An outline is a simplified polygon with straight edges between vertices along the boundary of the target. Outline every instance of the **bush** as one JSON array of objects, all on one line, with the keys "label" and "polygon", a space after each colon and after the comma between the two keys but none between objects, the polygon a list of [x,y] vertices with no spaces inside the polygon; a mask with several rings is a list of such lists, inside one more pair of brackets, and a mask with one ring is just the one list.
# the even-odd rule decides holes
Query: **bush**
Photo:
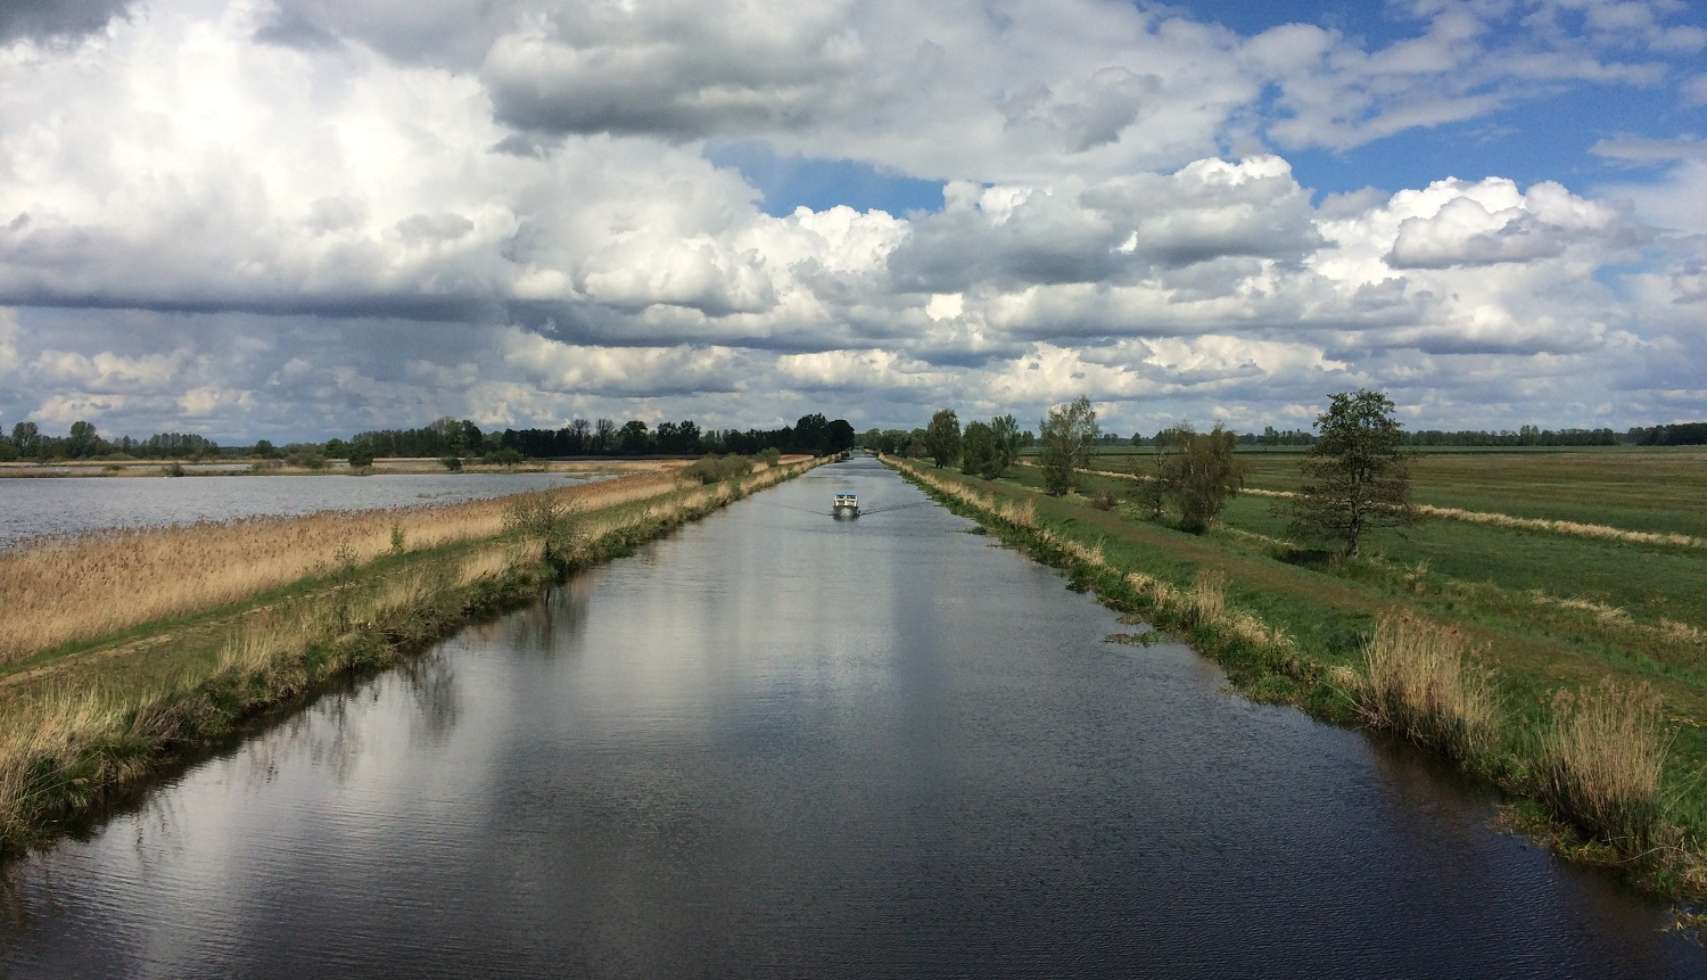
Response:
[{"label": "bush", "polygon": [[371,452],[363,449],[352,451],[348,458],[349,465],[352,470],[368,469],[374,464],[374,457]]},{"label": "bush", "polygon": [[167,477],[182,477],[186,475],[186,471],[180,462],[173,461],[165,468],[164,472]]},{"label": "bush", "polygon": [[779,449],[772,447],[764,450],[757,455],[758,458],[768,465],[773,466],[777,465],[780,461],[781,457],[781,453]]},{"label": "bush", "polygon": [[579,515],[571,504],[554,498],[548,494],[534,494],[518,498],[507,510],[504,521],[506,530],[543,543],[543,556],[546,561],[560,568],[565,567],[572,556],[580,535]]},{"label": "bush", "polygon": [[751,459],[737,455],[731,454],[724,456],[710,455],[703,457],[684,469],[683,472],[687,477],[698,480],[701,484],[708,485],[726,480],[742,478],[752,472],[754,465]]},{"label": "bush", "polygon": [[1116,495],[1111,491],[1104,489],[1092,493],[1089,497],[1090,505],[1097,510],[1106,511],[1113,511],[1117,504]]},{"label": "bush", "polygon": [[457,456],[452,455],[443,457],[440,460],[441,465],[448,471],[453,472],[461,472],[463,469],[463,460]]},{"label": "bush", "polygon": [[481,460],[484,465],[503,466],[514,466],[522,462],[524,458],[520,452],[512,448],[506,447],[486,453]]},{"label": "bush", "polygon": [[289,455],[286,461],[290,466],[315,470],[321,470],[326,468],[327,464],[326,458],[318,453],[299,451]]}]

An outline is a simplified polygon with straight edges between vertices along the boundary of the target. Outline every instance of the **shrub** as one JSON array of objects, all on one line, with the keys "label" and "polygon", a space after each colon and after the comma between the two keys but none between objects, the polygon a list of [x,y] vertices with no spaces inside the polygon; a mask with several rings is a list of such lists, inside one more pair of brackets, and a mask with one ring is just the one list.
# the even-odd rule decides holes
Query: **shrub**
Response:
[{"label": "shrub", "polygon": [[327,464],[325,457],[317,452],[298,451],[289,455],[286,461],[290,466],[315,470],[320,470],[326,468]]},{"label": "shrub", "polygon": [[503,466],[507,467],[514,466],[522,462],[524,458],[520,452],[512,448],[505,447],[487,453],[482,457],[481,462],[486,465]]},{"label": "shrub", "polygon": [[1467,658],[1463,639],[1457,631],[1405,615],[1391,614],[1382,617],[1363,651],[1367,675],[1359,701],[1360,714],[1370,726],[1390,730],[1415,743],[1432,747],[1458,759],[1467,759],[1487,746],[1493,734],[1495,710],[1490,677]]},{"label": "shrub", "polygon": [[463,468],[463,460],[457,456],[451,455],[440,458],[440,463],[447,471],[454,472],[460,472]]},{"label": "shrub", "polygon": [[1111,491],[1104,489],[1092,493],[1089,497],[1089,503],[1095,509],[1103,511],[1113,511],[1117,504],[1116,495]]},{"label": "shrub", "polygon": [[1554,697],[1552,722],[1543,736],[1540,790],[1543,799],[1560,815],[1586,831],[1636,850],[1649,845],[1661,816],[1660,775],[1669,744],[1660,697],[1645,683],[1632,687],[1620,687],[1608,677],[1594,691],[1559,691]]},{"label": "shrub", "polygon": [[182,477],[186,475],[186,471],[180,462],[174,461],[164,468],[164,472],[167,477]]},{"label": "shrub", "polygon": [[374,457],[371,452],[364,449],[358,449],[351,452],[348,458],[349,465],[352,470],[368,469],[374,464]]},{"label": "shrub", "polygon": [[773,466],[777,465],[780,461],[781,457],[781,453],[779,449],[772,447],[764,450],[757,454],[759,458],[768,465]]},{"label": "shrub", "polygon": [[752,472],[754,465],[751,459],[733,454],[724,456],[708,455],[696,461],[684,469],[683,473],[689,478],[698,480],[701,484],[708,485],[726,480],[742,478]]},{"label": "shrub", "polygon": [[505,530],[543,542],[543,556],[545,560],[559,567],[565,566],[571,557],[579,539],[581,529],[577,511],[570,503],[556,499],[547,493],[521,496],[507,510],[504,519]]}]

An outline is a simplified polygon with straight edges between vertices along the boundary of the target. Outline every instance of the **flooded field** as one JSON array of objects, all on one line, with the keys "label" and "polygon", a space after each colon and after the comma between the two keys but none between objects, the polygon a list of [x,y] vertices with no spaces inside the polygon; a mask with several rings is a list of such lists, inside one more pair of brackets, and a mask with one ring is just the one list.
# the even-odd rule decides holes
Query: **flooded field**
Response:
[{"label": "flooded field", "polygon": [[81,533],[101,529],[173,525],[261,516],[293,516],[328,510],[368,510],[431,503],[452,503],[577,484],[607,477],[595,474],[537,473],[445,473],[441,474],[388,474],[381,476],[201,476],[185,479],[150,477],[115,477],[103,479],[51,478],[0,480],[0,549],[35,536]]}]

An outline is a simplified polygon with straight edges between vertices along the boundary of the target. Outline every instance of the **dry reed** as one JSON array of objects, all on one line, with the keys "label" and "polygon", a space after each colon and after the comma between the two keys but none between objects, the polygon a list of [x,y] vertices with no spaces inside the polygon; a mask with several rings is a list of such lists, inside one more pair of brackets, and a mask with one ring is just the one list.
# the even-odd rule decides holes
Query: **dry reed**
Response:
[{"label": "dry reed", "polygon": [[1551,723],[1543,735],[1540,793],[1555,811],[1589,832],[1635,851],[1650,844],[1661,817],[1661,773],[1669,743],[1660,696],[1646,683],[1624,688],[1607,678],[1594,690],[1556,692]]},{"label": "dry reed", "polygon": [[[265,518],[160,529],[110,531],[70,538],[44,540],[0,554],[0,608],[6,609],[6,630],[0,636],[0,664],[70,643],[100,638],[146,622],[194,613],[236,602],[346,564],[366,562],[392,552],[395,529],[413,550],[498,535],[513,497],[463,503],[363,512],[330,512],[295,518]],[[601,508],[659,496],[679,487],[678,479],[666,473],[645,473],[610,481],[542,492],[582,508]]]},{"label": "dry reed", "polygon": [[1360,711],[1368,724],[1394,732],[1414,742],[1435,748],[1459,759],[1471,758],[1489,745],[1494,731],[1496,711],[1491,680],[1485,671],[1470,661],[1461,635],[1454,630],[1405,615],[1389,614],[1382,617],[1364,651],[1366,674],[1361,690]]}]

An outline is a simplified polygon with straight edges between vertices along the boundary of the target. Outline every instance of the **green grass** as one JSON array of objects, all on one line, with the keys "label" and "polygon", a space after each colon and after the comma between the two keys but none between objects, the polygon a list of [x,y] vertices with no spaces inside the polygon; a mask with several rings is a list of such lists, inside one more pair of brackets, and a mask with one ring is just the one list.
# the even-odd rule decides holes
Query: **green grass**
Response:
[{"label": "green grass", "polygon": [[[1411,466],[1414,498],[1419,503],[1536,518],[1575,521],[1641,531],[1672,531],[1707,538],[1707,447],[1652,448],[1610,447],[1603,449],[1418,453]],[[1290,491],[1298,487],[1300,452],[1239,453],[1247,469],[1247,485],[1262,489]],[[1147,452],[1095,456],[1093,468],[1143,473],[1149,461]]]},{"label": "green grass", "polygon": [[[1365,557],[1351,561],[1303,555],[1272,540],[1288,537],[1287,518],[1273,512],[1273,498],[1237,497],[1209,534],[1194,535],[1146,518],[1132,498],[1137,485],[1128,480],[1083,476],[1083,494],[1112,489],[1125,501],[1113,511],[1096,510],[1084,494],[1055,498],[1042,494],[1039,470],[1019,465],[1000,481],[987,481],[944,469],[931,472],[995,498],[1033,501],[1039,529],[1101,549],[1112,567],[1149,574],[1184,589],[1204,573],[1225,577],[1227,603],[1287,633],[1310,662],[1324,669],[1361,670],[1363,645],[1383,612],[1402,610],[1461,631],[1473,656],[1493,668],[1504,741],[1476,767],[1511,787],[1529,786],[1555,691],[1591,688],[1608,676],[1624,686],[1647,682],[1659,695],[1674,738],[1662,776],[1668,817],[1702,851],[1707,825],[1707,550],[1646,545],[1437,519],[1407,529],[1379,531],[1365,540]],[[1419,482],[1444,506],[1497,509],[1602,523],[1641,514],[1644,530],[1689,531],[1707,526],[1696,499],[1707,500],[1707,453],[1625,451],[1547,456],[1467,455],[1420,461]],[[1229,672],[1248,694],[1310,706],[1345,722],[1321,691],[1235,663]],[[1252,483],[1283,489],[1297,460],[1275,457],[1254,468]],[[1561,466],[1576,455],[1588,457],[1584,465]]]}]

